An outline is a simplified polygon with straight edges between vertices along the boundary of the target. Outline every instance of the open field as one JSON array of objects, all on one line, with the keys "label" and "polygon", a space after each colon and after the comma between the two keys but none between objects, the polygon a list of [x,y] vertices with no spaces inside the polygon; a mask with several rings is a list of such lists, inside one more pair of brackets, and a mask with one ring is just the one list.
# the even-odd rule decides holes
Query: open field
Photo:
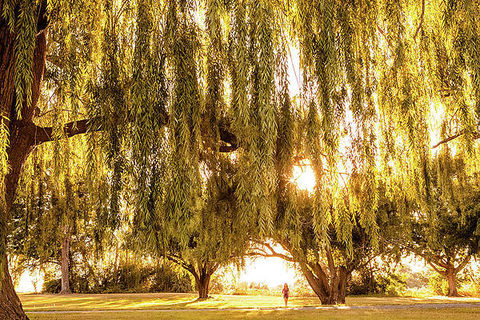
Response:
[{"label": "open field", "polygon": [[445,298],[441,297],[423,298],[389,297],[349,297],[345,306],[337,308],[321,307],[318,300],[313,297],[292,297],[289,302],[289,309],[281,310],[282,301],[281,297],[269,296],[248,296],[216,295],[205,301],[196,301],[196,294],[178,294],[158,293],[156,294],[117,294],[87,295],[77,294],[66,296],[43,294],[27,294],[21,295],[25,310],[31,319],[45,320],[64,319],[68,320],[113,319],[228,319],[333,319],[432,319],[436,317],[443,319],[477,319],[480,312],[480,298]]},{"label": "open field", "polygon": [[433,319],[452,320],[462,319],[463,320],[476,320],[479,318],[480,308],[453,308],[451,309],[427,309],[423,310],[411,309],[399,311],[395,310],[311,310],[304,311],[300,310],[272,311],[207,311],[203,312],[197,311],[169,311],[165,312],[143,311],[106,312],[63,314],[28,314],[31,320],[129,320],[140,319],[153,320],[176,319],[180,320],[187,319],[214,320],[227,319],[231,320],[244,319],[260,319],[264,320],[285,319],[292,320],[296,319],[317,320],[334,320],[347,319],[364,320],[368,319],[383,320],[402,320],[406,319],[419,320]]},{"label": "open field", "polygon": [[[196,294],[158,293],[140,294],[75,294],[66,296],[49,294],[24,294],[20,295],[25,311],[56,311],[79,310],[124,310],[181,309],[199,309],[212,308],[216,309],[235,308],[274,308],[283,306],[283,299],[279,296],[254,296],[232,295],[215,295],[206,301],[196,301]],[[398,297],[347,297],[346,306],[406,305],[430,303],[434,304],[441,303],[480,303],[480,298],[448,298],[442,297],[420,298]],[[320,306],[319,300],[315,297],[290,297],[289,302],[289,307],[315,307]]]}]

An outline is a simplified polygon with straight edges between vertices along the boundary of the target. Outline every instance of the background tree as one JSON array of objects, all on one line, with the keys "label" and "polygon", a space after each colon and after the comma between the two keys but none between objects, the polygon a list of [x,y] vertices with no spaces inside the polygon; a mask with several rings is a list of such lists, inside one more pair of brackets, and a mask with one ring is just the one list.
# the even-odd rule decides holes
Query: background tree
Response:
[{"label": "background tree", "polygon": [[160,254],[183,268],[193,276],[200,299],[208,298],[210,281],[213,274],[219,268],[233,262],[240,263],[248,244],[248,234],[245,233],[237,211],[232,182],[232,170],[230,173],[222,172],[211,173],[206,184],[206,194],[203,199],[203,206],[199,211],[192,215],[192,219],[188,223],[188,242],[184,244],[184,234],[178,235],[176,221],[165,219],[159,236],[161,243],[156,247]]},{"label": "background tree", "polygon": [[[104,225],[98,220],[101,215],[95,203],[102,202],[94,198],[98,195],[89,193],[85,171],[86,139],[80,137],[79,139],[57,141],[49,145],[44,145],[33,151],[33,156],[28,159],[24,165],[24,172],[17,188],[17,196],[14,207],[15,228],[11,243],[12,253],[21,257],[18,261],[20,273],[24,267],[45,269],[46,266],[53,264],[60,266],[61,276],[61,293],[71,293],[70,285],[71,271],[74,267],[73,254],[81,254],[82,242],[90,242],[99,245],[102,240],[95,231]],[[54,155],[59,149],[63,151],[60,158]],[[96,185],[101,190],[106,186]]]},{"label": "background tree", "polygon": [[435,159],[432,171],[432,204],[428,211],[416,210],[411,213],[411,237],[405,248],[421,257],[437,272],[448,281],[448,296],[458,296],[456,280],[457,274],[467,266],[473,256],[478,253],[480,246],[480,216],[478,183],[476,176],[468,175],[466,166],[461,155],[451,156],[448,148],[444,148]]},{"label": "background tree", "polygon": [[[223,63],[226,57],[226,46],[221,23],[226,13],[226,6],[220,1],[207,1],[205,21],[207,35],[206,86],[205,99],[201,102],[200,81],[196,76],[201,65],[197,56],[201,47],[191,9],[179,2],[171,1],[168,5],[165,39],[166,43],[165,64],[171,68],[173,76],[172,102],[170,106],[172,114],[168,135],[157,127],[150,128],[161,142],[154,142],[148,147],[157,159],[152,162],[150,153],[136,153],[136,170],[140,175],[138,189],[145,191],[139,192],[136,214],[133,220],[133,233],[142,235],[141,242],[154,249],[154,253],[161,255],[182,267],[193,276],[201,300],[207,298],[211,276],[219,267],[241,257],[248,238],[243,232],[234,192],[234,163],[225,152],[236,150],[235,140],[230,140],[230,144],[219,145],[218,141],[226,136],[225,123],[221,113],[225,113],[224,84],[225,69]],[[137,19],[147,24],[149,18],[138,8]],[[144,53],[154,49],[145,48],[135,57],[141,61],[147,58]],[[139,30],[137,41],[145,41],[146,35]],[[145,130],[145,122],[137,122],[138,130]],[[146,173],[139,165],[148,167],[149,163],[154,165]],[[138,73],[143,74],[142,63],[138,63]],[[167,161],[160,160],[161,154],[169,156]]]},{"label": "background tree", "polygon": [[376,218],[381,241],[377,244],[373,243],[369,235],[359,222],[355,221],[355,213],[349,212],[348,201],[337,203],[340,207],[330,207],[332,211],[341,210],[348,221],[343,221],[342,224],[350,224],[351,230],[339,233],[333,222],[326,228],[327,238],[323,242],[319,241],[314,221],[316,208],[314,196],[305,191],[296,191],[289,196],[296,199],[288,203],[284,218],[277,220],[275,224],[275,230],[271,235],[272,240],[280,245],[286,253],[281,253],[268,243],[256,240],[258,246],[254,247],[250,254],[271,257],[279,257],[291,262],[298,263],[301,271],[315,293],[323,304],[330,304],[345,303],[347,286],[353,272],[361,270],[377,258],[399,259],[390,238],[397,234],[393,229],[399,227],[399,218],[391,202],[381,195],[383,191],[380,187],[378,191],[380,200]]}]

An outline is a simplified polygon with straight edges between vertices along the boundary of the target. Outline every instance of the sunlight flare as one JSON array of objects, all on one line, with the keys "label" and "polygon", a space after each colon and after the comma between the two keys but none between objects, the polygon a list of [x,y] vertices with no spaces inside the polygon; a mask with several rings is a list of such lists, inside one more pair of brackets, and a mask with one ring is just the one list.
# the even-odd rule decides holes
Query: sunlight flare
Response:
[{"label": "sunlight flare", "polygon": [[310,163],[306,163],[299,166],[293,166],[293,176],[291,182],[296,184],[297,188],[301,190],[305,190],[309,192],[309,193],[313,193],[316,183],[316,179],[315,174],[312,167],[311,167]]}]

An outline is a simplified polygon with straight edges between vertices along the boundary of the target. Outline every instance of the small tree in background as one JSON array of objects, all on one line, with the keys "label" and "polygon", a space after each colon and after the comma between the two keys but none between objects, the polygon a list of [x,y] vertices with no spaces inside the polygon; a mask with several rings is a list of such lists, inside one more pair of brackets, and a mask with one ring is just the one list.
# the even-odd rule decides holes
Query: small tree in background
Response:
[{"label": "small tree in background", "polygon": [[[68,294],[72,292],[70,284],[75,264],[80,262],[74,259],[74,255],[81,256],[84,260],[93,258],[85,253],[94,249],[95,242],[104,240],[99,237],[100,233],[94,231],[105,226],[100,221],[102,207],[91,206],[102,201],[101,199],[93,199],[96,195],[88,192],[87,182],[85,171],[85,147],[86,139],[80,139],[58,141],[50,145],[43,145],[33,152],[33,156],[25,163],[24,174],[19,182],[17,199],[14,205],[13,213],[15,218],[13,237],[10,247],[11,252],[18,256],[17,263],[17,272],[22,272],[25,267],[42,269],[49,265],[59,265],[61,273],[61,294]],[[63,150],[62,157],[58,158],[53,155],[59,149]],[[101,190],[106,185],[96,185]]]},{"label": "small tree in background", "polygon": [[448,282],[448,296],[458,296],[457,285],[457,274],[467,266],[471,259],[480,250],[480,191],[478,187],[478,181],[476,176],[469,176],[462,158],[459,154],[452,158],[446,146],[435,159],[432,172],[432,195],[431,204],[427,210],[413,210],[411,220],[411,237],[408,241],[406,248],[423,259]]}]

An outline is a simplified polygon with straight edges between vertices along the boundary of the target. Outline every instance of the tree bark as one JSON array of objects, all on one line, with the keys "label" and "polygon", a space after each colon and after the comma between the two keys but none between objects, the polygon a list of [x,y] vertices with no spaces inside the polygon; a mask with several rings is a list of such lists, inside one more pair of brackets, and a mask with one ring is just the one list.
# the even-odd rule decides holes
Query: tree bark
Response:
[{"label": "tree bark", "polygon": [[[10,170],[5,179],[5,187],[6,193],[5,197],[6,205],[6,212],[7,216],[1,231],[2,235],[1,234],[2,247],[6,249],[7,235],[3,233],[6,230],[9,219],[9,215],[13,204],[15,193],[20,175],[21,169],[32,147],[25,143],[24,144],[24,139],[20,139],[12,146],[18,146],[14,149],[10,148],[8,164],[10,165]],[[11,320],[18,320],[28,319],[23,309],[19,298],[15,291],[10,273],[8,269],[8,261],[7,254],[5,250],[1,250],[0,255],[0,260],[3,267],[0,271],[0,281],[1,285],[0,290],[0,319]]]},{"label": "tree bark", "polygon": [[318,264],[310,263],[312,264],[301,263],[300,265],[303,273],[312,289],[320,300],[322,305],[327,305],[344,304],[346,295],[346,285],[350,274],[345,267],[341,266],[336,268],[335,272],[330,276],[326,274]]},{"label": "tree bark", "polygon": [[[15,291],[10,273],[8,269],[8,261],[6,249],[7,243],[7,231],[10,220],[10,213],[14,200],[19,178],[24,163],[34,146],[35,136],[31,129],[36,127],[32,121],[33,116],[40,93],[40,87],[45,66],[46,50],[46,30],[47,22],[45,14],[47,2],[43,0],[39,6],[39,13],[37,24],[38,30],[32,64],[33,80],[31,90],[31,105],[27,105],[24,101],[20,121],[15,111],[15,101],[25,97],[16,97],[14,81],[15,76],[15,57],[14,50],[16,33],[10,32],[7,23],[0,14],[0,77],[1,81],[0,90],[0,114],[8,126],[10,137],[10,143],[7,153],[9,170],[3,182],[5,187],[5,211],[0,218],[0,319],[7,320],[28,319],[23,309],[19,298]],[[3,1],[0,1],[0,12],[3,12]]]},{"label": "tree bark", "polygon": [[205,272],[201,272],[200,275],[195,277],[196,285],[198,292],[198,298],[199,300],[203,300],[208,298],[209,290],[209,286],[211,275]]},{"label": "tree bark", "polygon": [[70,288],[70,241],[71,241],[69,232],[67,233],[64,238],[62,242],[61,255],[61,290],[60,294],[71,294],[72,292]]},{"label": "tree bark", "polygon": [[9,319],[21,320],[29,319],[24,312],[19,298],[16,293],[14,289],[13,283],[8,268],[8,264],[6,255],[1,256],[1,263],[3,267],[1,271],[0,294],[0,319],[11,320]]},{"label": "tree bark", "polygon": [[210,280],[212,275],[216,268],[212,267],[210,268],[207,263],[198,263],[198,273],[193,269],[191,271],[195,279],[196,284],[196,288],[198,291],[198,298],[199,300],[203,300],[208,298]]},{"label": "tree bark", "polygon": [[[15,198],[15,194],[18,182],[23,165],[29,154],[32,149],[32,145],[29,141],[29,137],[21,134],[20,131],[15,134],[16,139],[11,141],[11,146],[8,152],[8,163],[10,167],[10,171],[5,178],[5,191],[6,215],[4,223],[1,227],[1,234],[2,247],[6,249],[7,236],[5,232],[10,219],[10,212]],[[8,269],[8,260],[6,250],[0,250],[0,260],[3,265],[0,274],[0,281],[1,285],[0,292],[0,319],[10,320],[25,319],[29,319],[24,312],[19,298],[15,291],[10,273]]]},{"label": "tree bark", "polygon": [[[2,247],[6,249],[7,236],[4,232],[10,219],[10,211],[14,202],[15,194],[22,167],[27,157],[31,150],[31,148],[26,137],[19,135],[19,138],[12,142],[11,147],[8,153],[8,162],[10,167],[10,171],[5,178],[5,184],[6,196],[5,194],[6,210],[5,225],[2,226],[1,234]],[[0,292],[0,319],[11,320],[24,319],[28,319],[23,310],[20,300],[15,291],[10,273],[8,269],[8,260],[6,250],[0,251],[0,260],[3,265],[0,274],[0,281],[1,285]]]},{"label": "tree bark", "polygon": [[338,302],[342,304],[345,304],[346,293],[347,287],[347,283],[349,279],[350,275],[350,273],[344,268],[342,268],[340,275],[339,289],[339,293]]},{"label": "tree bark", "polygon": [[457,289],[457,279],[455,269],[452,265],[451,269],[450,266],[446,271],[446,276],[448,283],[448,292],[447,296],[452,297],[458,297],[459,295]]}]

